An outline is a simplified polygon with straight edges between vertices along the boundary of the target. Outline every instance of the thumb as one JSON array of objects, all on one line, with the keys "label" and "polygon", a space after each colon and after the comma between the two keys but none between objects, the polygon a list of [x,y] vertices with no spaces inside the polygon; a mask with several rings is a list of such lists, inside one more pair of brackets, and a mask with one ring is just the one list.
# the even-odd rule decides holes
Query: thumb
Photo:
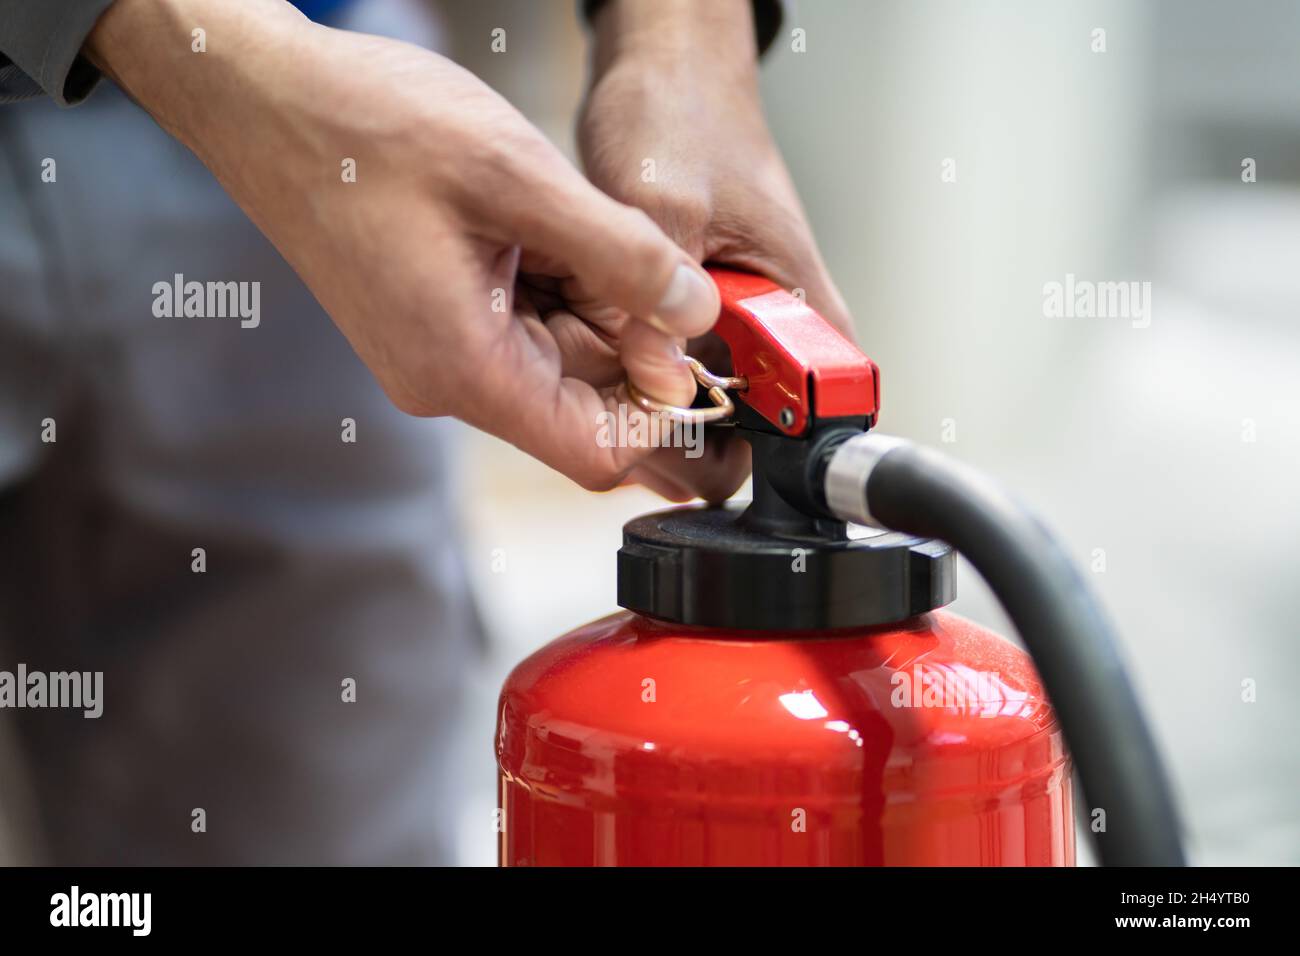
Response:
[{"label": "thumb", "polygon": [[508,224],[514,242],[564,266],[594,298],[623,310],[671,337],[690,338],[710,330],[721,309],[717,290],[707,273],[684,252],[643,211],[623,205],[602,193],[570,167],[562,177],[551,176],[533,192],[538,201],[515,213]]}]

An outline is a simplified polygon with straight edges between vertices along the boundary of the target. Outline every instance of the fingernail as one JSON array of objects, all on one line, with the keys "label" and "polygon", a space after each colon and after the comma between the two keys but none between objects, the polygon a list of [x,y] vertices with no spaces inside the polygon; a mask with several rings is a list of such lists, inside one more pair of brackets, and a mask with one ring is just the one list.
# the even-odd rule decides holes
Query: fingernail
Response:
[{"label": "fingernail", "polygon": [[709,281],[698,271],[683,263],[677,266],[654,315],[649,317],[650,324],[668,334],[676,336],[691,336],[701,334],[711,327],[716,318],[716,300]]}]

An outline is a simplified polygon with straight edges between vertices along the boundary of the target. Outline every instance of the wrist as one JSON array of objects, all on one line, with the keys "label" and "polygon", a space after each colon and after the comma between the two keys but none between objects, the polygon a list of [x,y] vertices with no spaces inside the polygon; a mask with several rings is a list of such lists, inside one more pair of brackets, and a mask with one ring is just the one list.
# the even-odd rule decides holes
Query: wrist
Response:
[{"label": "wrist", "polygon": [[223,107],[248,108],[250,98],[261,90],[258,77],[270,74],[262,67],[268,56],[311,24],[289,4],[276,0],[244,0],[238,4],[225,0],[116,0],[100,19],[83,47],[87,57],[141,106],[168,132],[197,151],[202,134],[222,125]]},{"label": "wrist", "polygon": [[679,70],[683,68],[714,75],[729,82],[757,85],[758,54],[754,36],[752,0],[634,0],[605,0],[593,18],[593,82],[616,65],[631,63],[648,70]]}]

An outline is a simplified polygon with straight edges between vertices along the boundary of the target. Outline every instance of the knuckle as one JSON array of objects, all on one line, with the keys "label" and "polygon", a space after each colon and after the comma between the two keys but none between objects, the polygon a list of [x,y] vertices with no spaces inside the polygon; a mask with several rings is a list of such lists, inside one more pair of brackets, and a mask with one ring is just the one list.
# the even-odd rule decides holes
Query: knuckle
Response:
[{"label": "knuckle", "polygon": [[679,243],[688,238],[693,239],[703,235],[707,229],[712,217],[712,207],[707,198],[697,193],[673,192],[660,202],[658,220],[668,234],[678,239]]},{"label": "knuckle", "polygon": [[603,493],[614,489],[618,485],[618,481],[606,476],[589,475],[585,475],[576,479],[576,483],[586,491],[596,493]]},{"label": "knuckle", "polygon": [[456,165],[457,172],[450,183],[465,204],[477,210],[492,208],[512,208],[527,210],[537,204],[533,185],[553,161],[545,141],[537,142],[537,137],[514,131],[499,131],[475,137],[469,150]]},{"label": "knuckle", "polygon": [[611,459],[602,459],[588,463],[587,467],[570,477],[583,489],[590,492],[607,492],[619,486],[625,478],[627,472],[627,468],[621,468]]}]

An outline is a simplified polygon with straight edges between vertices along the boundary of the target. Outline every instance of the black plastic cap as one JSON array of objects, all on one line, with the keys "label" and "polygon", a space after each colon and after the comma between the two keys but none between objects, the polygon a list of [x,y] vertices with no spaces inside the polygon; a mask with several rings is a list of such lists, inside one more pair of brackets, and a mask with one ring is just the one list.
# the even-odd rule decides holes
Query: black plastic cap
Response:
[{"label": "black plastic cap", "polygon": [[784,536],[757,529],[742,519],[743,508],[731,506],[716,508],[692,507],[657,512],[634,519],[624,527],[624,543],[618,554],[618,602],[623,608],[684,625],[767,631],[789,631],[855,628],[894,623],[950,603],[955,595],[955,554],[946,543],[888,531],[865,538]]}]

